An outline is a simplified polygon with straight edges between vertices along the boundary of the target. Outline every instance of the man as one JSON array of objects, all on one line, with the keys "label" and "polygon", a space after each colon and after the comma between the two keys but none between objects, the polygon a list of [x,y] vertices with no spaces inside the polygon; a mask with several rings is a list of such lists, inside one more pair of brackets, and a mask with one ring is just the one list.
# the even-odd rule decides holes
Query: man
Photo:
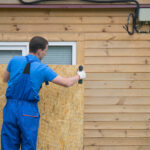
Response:
[{"label": "man", "polygon": [[65,78],[59,75],[46,65],[41,63],[41,61],[46,55],[48,48],[48,41],[41,37],[37,36],[32,38],[29,44],[29,50],[30,54],[26,56],[16,56],[11,59],[4,74],[3,81],[8,83],[8,87],[6,93],[7,102],[3,110],[3,124],[1,134],[1,150],[19,150],[21,145],[21,150],[36,150],[37,134],[38,136],[39,119],[40,117],[38,109],[38,102],[40,99],[38,94],[40,90],[41,86],[43,82],[51,82],[67,87],[74,85],[79,79],[83,79],[87,76],[84,71],[78,72],[76,76],[68,78]]}]

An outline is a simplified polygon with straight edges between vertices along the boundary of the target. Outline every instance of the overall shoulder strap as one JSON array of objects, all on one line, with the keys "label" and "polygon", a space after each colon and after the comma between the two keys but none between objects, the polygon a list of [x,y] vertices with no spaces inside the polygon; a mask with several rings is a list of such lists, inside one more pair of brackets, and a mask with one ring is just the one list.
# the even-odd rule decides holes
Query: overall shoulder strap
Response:
[{"label": "overall shoulder strap", "polygon": [[[30,67],[31,63],[35,61],[36,60],[29,61],[28,55],[27,57],[26,55],[27,62],[26,66],[24,70],[23,74],[30,74]],[[49,85],[49,82],[47,81],[45,81],[45,85]],[[40,90],[42,88],[42,84],[41,86]]]},{"label": "overall shoulder strap", "polygon": [[27,62],[27,63],[23,72],[23,74],[30,74],[30,62],[28,57],[26,56],[25,55]]},{"label": "overall shoulder strap", "polygon": [[25,56],[27,61],[27,63],[23,73],[26,74],[30,74],[30,67],[31,63],[37,61],[35,60],[29,60],[28,56]]}]

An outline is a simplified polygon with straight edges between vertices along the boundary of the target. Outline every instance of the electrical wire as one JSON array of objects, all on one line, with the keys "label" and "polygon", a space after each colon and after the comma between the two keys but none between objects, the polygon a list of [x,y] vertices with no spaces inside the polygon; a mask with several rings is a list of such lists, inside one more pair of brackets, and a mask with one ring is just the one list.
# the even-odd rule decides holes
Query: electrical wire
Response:
[{"label": "electrical wire", "polygon": [[49,1],[51,0],[36,0],[29,2],[27,2],[23,0],[19,0],[22,4],[29,5],[36,4],[42,2]]},{"label": "electrical wire", "polygon": [[[133,13],[130,13],[127,20],[127,24],[122,27],[127,31],[129,35],[133,35],[134,34],[135,24],[136,26],[135,20],[136,22],[135,17]],[[132,18],[132,29],[133,30],[129,31],[129,27],[130,21]],[[130,20],[130,18],[131,18],[131,19]]]},{"label": "electrical wire", "polygon": [[[139,7],[139,3],[135,0],[81,0],[84,1],[89,2],[102,3],[122,3],[135,2],[137,6],[138,9]],[[27,2],[23,0],[18,0],[23,4],[36,4],[42,2],[49,1],[53,1],[51,0],[36,0],[28,2]]]}]

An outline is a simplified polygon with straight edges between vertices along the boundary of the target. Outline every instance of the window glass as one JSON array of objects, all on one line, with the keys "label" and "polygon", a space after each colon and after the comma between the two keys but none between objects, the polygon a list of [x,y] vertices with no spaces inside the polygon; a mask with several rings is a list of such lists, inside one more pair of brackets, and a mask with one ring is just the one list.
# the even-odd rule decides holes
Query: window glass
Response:
[{"label": "window glass", "polygon": [[48,49],[47,54],[42,61],[42,63],[48,64],[52,64],[65,65],[72,65],[72,46],[49,46]]},{"label": "window glass", "polygon": [[13,56],[21,56],[22,55],[22,51],[20,50],[0,50],[0,64],[8,64],[8,63]]}]

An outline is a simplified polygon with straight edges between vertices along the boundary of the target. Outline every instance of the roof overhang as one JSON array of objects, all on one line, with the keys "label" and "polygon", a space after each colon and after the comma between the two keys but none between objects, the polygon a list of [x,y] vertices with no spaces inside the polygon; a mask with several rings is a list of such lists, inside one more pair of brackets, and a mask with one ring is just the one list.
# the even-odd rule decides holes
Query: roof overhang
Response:
[{"label": "roof overhang", "polygon": [[[136,5],[130,4],[131,5],[124,4],[118,5],[120,4],[115,5],[114,3],[113,5],[107,4],[108,5],[100,4],[47,4],[31,5],[15,4],[0,4],[0,8],[51,8],[64,9],[68,8],[67,9],[79,8],[77,9],[82,8],[136,8]],[[139,6],[142,8],[149,8],[150,6],[150,4],[144,4]]]}]

